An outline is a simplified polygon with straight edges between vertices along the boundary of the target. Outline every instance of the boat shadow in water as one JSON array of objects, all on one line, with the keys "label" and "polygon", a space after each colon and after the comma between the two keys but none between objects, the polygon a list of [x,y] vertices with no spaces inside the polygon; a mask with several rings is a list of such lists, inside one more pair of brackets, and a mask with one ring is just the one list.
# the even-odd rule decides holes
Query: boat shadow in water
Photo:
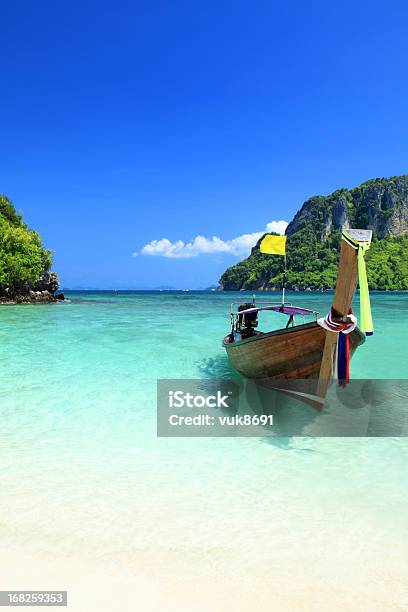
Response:
[{"label": "boat shadow in water", "polygon": [[239,405],[239,412],[243,414],[268,415],[273,415],[273,425],[267,427],[267,441],[282,448],[290,448],[292,438],[296,436],[311,436],[305,433],[319,417],[319,412],[307,403],[288,395],[280,390],[271,386],[267,381],[260,381],[241,379]]},{"label": "boat shadow in water", "polygon": [[[228,389],[229,382],[238,388],[238,404],[236,413],[240,415],[273,415],[273,425],[260,426],[255,434],[251,429],[247,434],[259,436],[262,441],[282,449],[312,452],[312,449],[300,449],[298,440],[294,448],[295,438],[348,437],[408,436],[408,380],[353,379],[344,387],[334,380],[329,386],[324,399],[317,395],[318,380],[313,379],[278,380],[266,379],[248,379],[235,372],[225,355],[216,355],[202,360],[196,365],[207,385],[214,385],[214,391],[218,388]],[[247,435],[241,430],[238,435]]]},{"label": "boat shadow in water", "polygon": [[[242,413],[273,414],[273,424],[268,432],[267,442],[275,444],[277,437],[289,438],[300,437],[402,437],[408,436],[408,380],[391,380],[355,379],[345,386],[339,385],[334,381],[330,386],[324,400],[313,393],[317,381],[309,380],[283,381],[247,381],[241,386],[239,409]],[[285,446],[289,447],[289,442],[285,442]],[[277,384],[283,387],[276,388]]]},{"label": "boat shadow in water", "polygon": [[242,376],[232,367],[226,355],[227,354],[218,354],[213,357],[208,357],[203,359],[196,363],[197,368],[202,376],[206,378],[242,380]]},{"label": "boat shadow in water", "polygon": [[[203,385],[207,392],[216,392],[223,380],[227,389],[229,382],[238,388],[238,394],[239,400],[237,414],[242,416],[247,415],[273,415],[273,426],[263,426],[258,429],[259,438],[264,436],[267,442],[279,447],[290,449],[293,442],[293,437],[314,437],[314,431],[321,416],[323,401],[315,395],[317,381],[313,380],[277,381],[266,379],[247,379],[235,371],[225,355],[217,355],[200,360],[196,365],[203,379]],[[250,436],[254,435],[251,429]]]}]

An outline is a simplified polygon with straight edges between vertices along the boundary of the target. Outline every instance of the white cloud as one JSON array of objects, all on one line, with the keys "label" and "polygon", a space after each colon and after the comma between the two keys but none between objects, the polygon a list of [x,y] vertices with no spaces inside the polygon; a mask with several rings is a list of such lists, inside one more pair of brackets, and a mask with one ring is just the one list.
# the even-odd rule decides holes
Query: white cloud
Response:
[{"label": "white cloud", "polygon": [[[268,222],[265,230],[248,234],[244,234],[235,238],[227,240],[223,240],[216,236],[209,238],[199,235],[194,238],[189,242],[185,243],[181,240],[173,242],[166,238],[152,241],[142,247],[140,253],[144,255],[157,256],[161,256],[169,258],[189,258],[196,257],[203,254],[228,253],[237,256],[243,257],[249,255],[251,249],[265,232],[274,232],[280,234],[284,234],[288,223],[284,220]],[[132,255],[137,256],[138,252]]]},{"label": "white cloud", "polygon": [[283,220],[279,220],[281,221],[272,221],[267,224],[266,229],[267,232],[276,233],[281,235],[285,235],[284,234],[289,223]]}]

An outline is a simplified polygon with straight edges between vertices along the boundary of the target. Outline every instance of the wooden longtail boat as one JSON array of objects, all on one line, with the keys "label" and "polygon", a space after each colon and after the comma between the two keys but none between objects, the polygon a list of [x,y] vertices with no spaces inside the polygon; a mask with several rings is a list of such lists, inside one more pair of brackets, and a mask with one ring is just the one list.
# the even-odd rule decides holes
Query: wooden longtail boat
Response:
[{"label": "wooden longtail boat", "polygon": [[[231,331],[223,340],[222,344],[233,367],[247,378],[288,380],[299,379],[316,379],[316,393],[324,398],[333,375],[335,352],[338,334],[323,328],[317,322],[318,312],[304,308],[300,308],[284,302],[284,293],[281,303],[265,303],[258,306],[253,298],[253,303],[235,303],[231,305]],[[356,289],[358,273],[357,260],[357,252],[347,242],[342,241],[338,273],[332,311],[337,321],[347,322],[352,300]],[[257,330],[259,311],[276,311],[289,317],[285,327],[264,333]],[[365,335],[356,327],[349,335],[350,356],[365,340]],[[359,241],[371,239],[371,232],[360,230],[346,230]],[[295,317],[315,317],[312,321],[296,325]]]},{"label": "wooden longtail boat", "polygon": [[[320,371],[325,343],[326,331],[314,321],[309,323],[294,326],[265,333],[261,333],[239,340],[231,341],[231,335],[226,336],[223,341],[223,345],[226,349],[230,361],[234,368],[248,378],[302,379],[311,378],[318,379]],[[352,355],[357,347],[365,341],[365,336],[356,328],[350,335],[350,349]]]}]

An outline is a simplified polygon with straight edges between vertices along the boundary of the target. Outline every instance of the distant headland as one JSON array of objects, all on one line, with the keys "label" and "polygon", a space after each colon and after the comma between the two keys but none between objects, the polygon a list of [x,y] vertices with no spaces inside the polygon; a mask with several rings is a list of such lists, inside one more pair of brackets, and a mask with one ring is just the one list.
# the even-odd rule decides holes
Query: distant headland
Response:
[{"label": "distant headland", "polygon": [[8,198],[0,194],[0,303],[46,303],[59,301],[65,299],[62,293],[57,294],[59,283],[56,273],[50,271],[52,264],[52,252],[43,247],[39,234],[28,228]]},{"label": "distant headland", "polygon": [[[373,230],[373,242],[366,256],[369,287],[375,290],[408,290],[408,174],[385,179],[378,178],[367,181],[353,189],[340,189],[328,196],[313,196],[304,203],[286,229],[287,241],[287,288],[294,290],[326,290],[334,288],[341,230],[351,227]],[[227,269],[220,279],[220,290],[280,290],[282,279],[282,258],[261,254],[259,247],[262,236],[248,258]]]}]

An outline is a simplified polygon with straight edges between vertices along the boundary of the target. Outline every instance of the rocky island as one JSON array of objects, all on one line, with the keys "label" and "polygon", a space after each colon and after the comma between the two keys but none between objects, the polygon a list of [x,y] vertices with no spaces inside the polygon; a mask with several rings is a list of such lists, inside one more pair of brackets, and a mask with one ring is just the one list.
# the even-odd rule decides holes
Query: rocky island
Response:
[{"label": "rocky island", "polygon": [[[294,290],[326,290],[334,288],[341,230],[351,227],[373,230],[373,242],[366,256],[369,287],[375,290],[408,290],[408,175],[389,178],[378,178],[367,181],[353,189],[340,189],[328,196],[313,196],[304,203],[286,229],[287,241],[287,288]],[[274,290],[282,288],[282,257],[261,254],[259,246],[263,236],[253,248],[249,257],[226,270],[220,280],[220,290]]]},{"label": "rocky island", "polygon": [[28,228],[8,198],[0,194],[0,303],[44,303],[60,301],[64,299],[63,293],[57,294],[59,283],[56,273],[50,271],[52,260],[51,252],[43,247],[40,236],[34,231]]}]

